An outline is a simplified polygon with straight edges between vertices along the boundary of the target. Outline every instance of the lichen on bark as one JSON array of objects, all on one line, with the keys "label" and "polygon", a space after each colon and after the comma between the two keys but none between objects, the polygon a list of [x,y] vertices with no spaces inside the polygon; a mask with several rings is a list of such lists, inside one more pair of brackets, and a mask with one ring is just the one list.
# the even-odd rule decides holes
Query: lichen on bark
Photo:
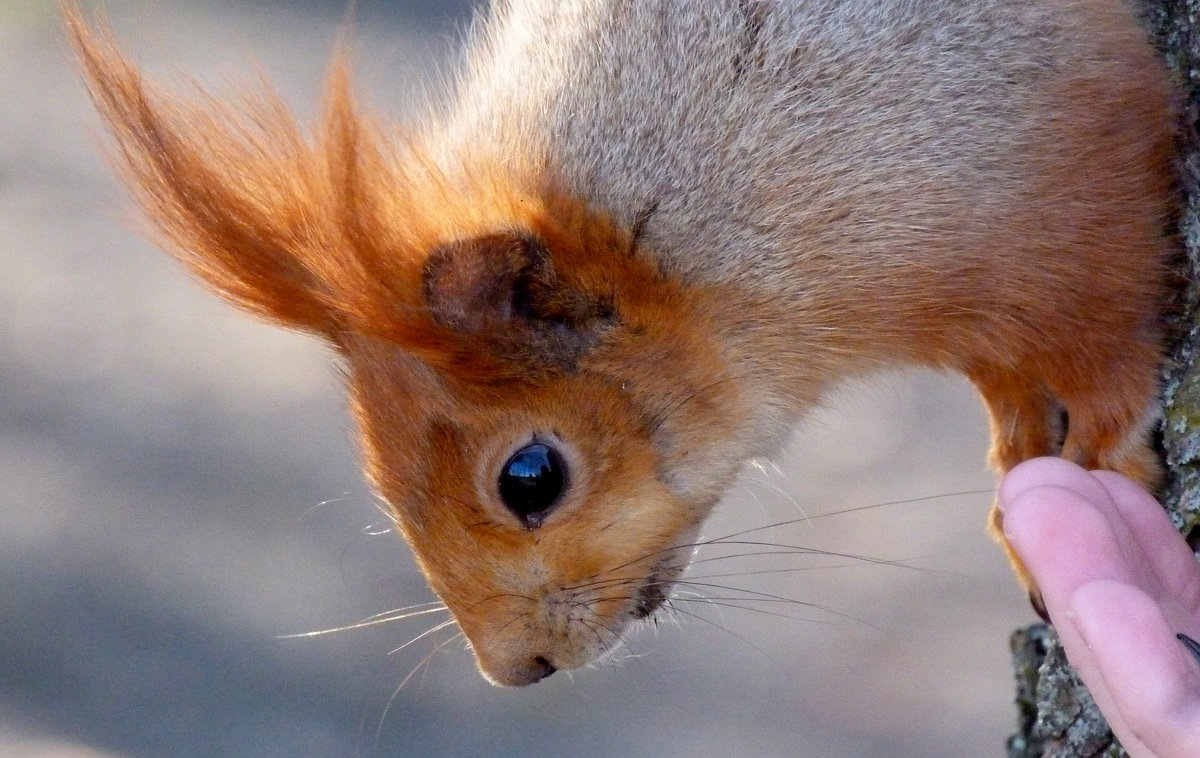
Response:
[{"label": "lichen on bark", "polygon": [[1047,625],[1039,624],[1013,632],[1010,641],[1016,669],[1019,731],[1010,738],[1007,745],[1009,758],[1114,758],[1125,755],[1116,743],[1097,705],[1068,662],[1054,630]]}]

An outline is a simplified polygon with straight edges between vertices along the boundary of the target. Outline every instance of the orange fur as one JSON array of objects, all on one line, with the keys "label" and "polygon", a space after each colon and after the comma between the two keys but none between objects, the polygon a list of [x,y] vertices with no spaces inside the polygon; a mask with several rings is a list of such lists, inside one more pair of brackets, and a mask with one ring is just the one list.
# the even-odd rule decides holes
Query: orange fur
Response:
[{"label": "orange fur", "polygon": [[[1073,9],[1073,17],[1118,52],[1089,71],[1061,76],[1016,54],[1006,81],[1031,111],[994,128],[985,107],[961,124],[886,119],[891,88],[861,87],[854,94],[882,92],[875,127],[855,130],[877,113],[847,110],[846,123],[806,140],[786,142],[808,158],[723,172],[746,148],[738,142],[703,144],[729,153],[696,180],[662,168],[676,195],[590,174],[590,155],[639,176],[621,141],[653,136],[664,118],[637,127],[639,101],[597,140],[581,133],[627,96],[617,72],[602,72],[607,94],[563,87],[545,96],[567,98],[566,119],[546,132],[581,130],[579,153],[554,151],[530,136],[549,110],[535,100],[532,125],[487,110],[492,88],[468,90],[460,116],[441,133],[401,135],[354,103],[344,52],[334,56],[321,121],[307,135],[275,95],[265,92],[224,104],[200,92],[190,100],[158,90],[68,2],[63,13],[91,93],[115,138],[117,164],[165,245],[204,282],[239,308],[329,340],[344,359],[368,477],[391,506],[427,577],[467,634],[484,675],[501,684],[528,684],[554,669],[580,666],[615,644],[628,620],[652,611],[685,566],[699,525],[748,458],[776,450],[792,424],[834,381],[888,364],[919,364],[962,371],[978,386],[992,418],[992,462],[1001,472],[1032,456],[1060,453],[1090,467],[1115,468],[1153,486],[1159,467],[1146,438],[1161,348],[1157,321],[1171,241],[1161,230],[1172,211],[1171,114],[1166,76],[1128,15],[1101,2]],[[497,470],[530,439],[554,444],[566,461],[570,484],[543,524],[523,528],[496,495]],[[718,108],[727,90],[706,83],[693,113],[671,115],[686,126]],[[769,21],[740,3],[729,12],[752,46]],[[766,52],[731,69],[714,61],[714,79],[770,70]],[[656,104],[675,103],[645,82],[634,80]],[[684,152],[685,166],[703,165],[709,154]],[[624,21],[608,31],[615,38],[638,25]],[[532,1],[509,13],[541,13]],[[780,151],[768,141],[758,161]]]}]

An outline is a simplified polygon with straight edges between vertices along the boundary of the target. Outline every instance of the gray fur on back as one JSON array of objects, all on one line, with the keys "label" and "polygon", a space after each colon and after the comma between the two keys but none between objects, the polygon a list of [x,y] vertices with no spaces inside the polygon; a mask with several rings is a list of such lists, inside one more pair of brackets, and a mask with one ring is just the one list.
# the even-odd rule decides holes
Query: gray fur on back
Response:
[{"label": "gray fur on back", "polygon": [[1024,159],[1027,144],[1044,139],[1055,104],[1046,98],[1079,72],[1100,75],[1123,62],[1105,58],[1111,41],[1095,37],[1095,24],[1078,23],[1086,15],[1130,16],[1120,0],[971,2],[960,0],[508,0],[493,8],[493,17],[474,37],[456,103],[437,133],[445,151],[469,162],[471,153],[495,150],[515,163],[533,162],[541,173],[626,225],[653,208],[644,238],[668,268],[689,278],[761,276],[769,270],[786,275],[803,258],[854,248],[875,258],[906,254],[923,238],[960,241],[923,248],[928,256],[994,233],[986,228],[1042,170]]}]

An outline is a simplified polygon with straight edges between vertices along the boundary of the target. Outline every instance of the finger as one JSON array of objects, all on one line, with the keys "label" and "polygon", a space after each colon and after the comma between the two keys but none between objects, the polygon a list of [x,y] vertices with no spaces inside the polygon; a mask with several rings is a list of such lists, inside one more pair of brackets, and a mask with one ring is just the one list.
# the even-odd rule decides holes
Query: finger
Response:
[{"label": "finger", "polygon": [[1089,472],[1077,465],[1062,458],[1044,457],[1028,460],[1018,465],[1005,475],[1000,484],[998,492],[998,501],[1002,510],[1006,509],[1007,504],[1021,493],[1034,487],[1048,485],[1058,485],[1075,491],[1090,500],[1097,501],[1107,500],[1109,496],[1108,491]]},{"label": "finger", "polygon": [[[1028,461],[1014,468],[1001,483],[998,500],[1002,514],[1006,512],[1008,504],[1023,492],[1038,486],[1060,486],[1077,493],[1101,514],[1115,522],[1112,531],[1116,538],[1111,542],[1119,548],[1121,555],[1131,557],[1136,554],[1137,547],[1135,541],[1127,529],[1123,529],[1118,510],[1108,490],[1092,474],[1074,463],[1060,458],[1045,457]],[[1140,568],[1141,560],[1135,561],[1130,565]]]},{"label": "finger", "polygon": [[[1088,650],[1073,652],[1090,662],[1078,670],[1093,693],[1100,692],[1109,704],[1099,701],[1119,739],[1133,755],[1163,758],[1193,758],[1200,755],[1200,668],[1175,637],[1176,632],[1155,600],[1137,588],[1113,581],[1097,581],[1082,586],[1070,597],[1070,625],[1079,633],[1077,638]],[[1063,640],[1069,659],[1073,654],[1067,638]]]},{"label": "finger", "polygon": [[1041,592],[1052,620],[1057,623],[1056,613],[1067,607],[1067,599],[1082,584],[1099,579],[1109,579],[1133,584],[1138,578],[1130,572],[1121,539],[1104,513],[1092,505],[1091,501],[1074,490],[1055,485],[1031,486],[1012,498],[1005,507],[1003,525],[1006,537],[1031,573]]},{"label": "finger", "polygon": [[1109,493],[1124,523],[1138,546],[1139,553],[1143,556],[1145,570],[1149,570],[1160,587],[1158,594],[1173,596],[1193,612],[1200,612],[1200,577],[1197,573],[1196,557],[1179,534],[1161,505],[1135,482],[1113,472],[1098,471],[1093,473],[1095,478]]}]

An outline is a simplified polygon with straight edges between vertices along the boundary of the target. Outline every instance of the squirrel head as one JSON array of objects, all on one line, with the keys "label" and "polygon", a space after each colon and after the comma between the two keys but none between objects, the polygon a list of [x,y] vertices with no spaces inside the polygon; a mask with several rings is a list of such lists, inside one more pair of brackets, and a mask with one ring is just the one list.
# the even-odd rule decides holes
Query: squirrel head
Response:
[{"label": "squirrel head", "polygon": [[520,157],[476,155],[449,165],[428,148],[366,114],[351,97],[345,55],[335,57],[319,122],[307,132],[271,92],[238,97],[231,106],[204,94],[182,99],[150,86],[103,32],[94,31],[67,5],[67,26],[93,98],[114,137],[114,159],[161,243],[211,289],[247,312],[327,340],[342,360],[368,477],[387,504],[429,581],[459,622],[486,677],[499,684],[526,685],[555,670],[583,665],[614,645],[629,622],[654,612],[688,562],[700,523],[739,469],[748,449],[749,405],[712,326],[722,297],[664,272],[637,244],[637,233],[560,190],[544,171],[522,170]]}]

